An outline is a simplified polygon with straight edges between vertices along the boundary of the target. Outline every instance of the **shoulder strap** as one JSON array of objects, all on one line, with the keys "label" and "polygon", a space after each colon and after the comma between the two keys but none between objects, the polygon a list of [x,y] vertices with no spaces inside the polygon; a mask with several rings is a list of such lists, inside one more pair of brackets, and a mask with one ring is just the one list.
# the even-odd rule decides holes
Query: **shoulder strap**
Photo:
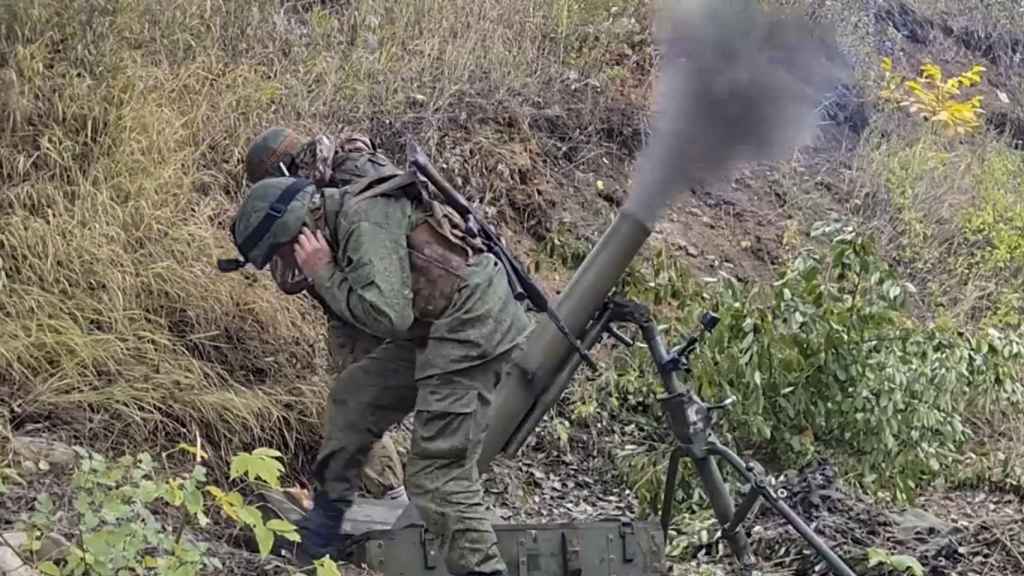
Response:
[{"label": "shoulder strap", "polygon": [[337,217],[341,210],[343,195],[340,189],[323,189],[322,200],[323,204],[320,212],[318,225],[322,227],[325,235],[330,242],[337,243]]},{"label": "shoulder strap", "polygon": [[430,197],[426,202],[429,206],[425,216],[427,222],[450,241],[466,251],[468,256],[485,252],[486,248],[478,238],[472,238],[466,235],[464,231],[465,222],[459,214],[448,205]]},{"label": "shoulder strap", "polygon": [[399,175],[391,175],[383,177],[370,177],[353,183],[347,188],[347,192],[353,196],[352,203],[361,202],[371,198],[388,195],[396,196],[400,194],[411,199],[405,187],[418,181],[415,172],[406,172]]}]

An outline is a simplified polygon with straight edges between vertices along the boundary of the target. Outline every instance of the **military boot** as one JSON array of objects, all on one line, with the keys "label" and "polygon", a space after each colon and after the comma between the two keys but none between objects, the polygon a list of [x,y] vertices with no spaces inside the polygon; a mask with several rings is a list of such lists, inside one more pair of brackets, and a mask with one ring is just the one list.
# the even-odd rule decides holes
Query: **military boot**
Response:
[{"label": "military boot", "polygon": [[307,566],[327,555],[336,561],[344,560],[340,556],[339,551],[346,551],[345,538],[341,532],[344,515],[344,511],[328,498],[325,492],[319,490],[314,498],[313,507],[297,524],[298,529],[301,539],[296,558],[300,565]]}]

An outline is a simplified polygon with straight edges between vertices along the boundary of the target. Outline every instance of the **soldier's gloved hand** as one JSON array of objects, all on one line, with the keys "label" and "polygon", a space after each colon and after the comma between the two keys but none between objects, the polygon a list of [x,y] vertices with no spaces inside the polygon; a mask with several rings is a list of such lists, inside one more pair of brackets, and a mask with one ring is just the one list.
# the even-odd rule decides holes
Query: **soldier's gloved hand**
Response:
[{"label": "soldier's gloved hand", "polygon": [[300,268],[307,278],[313,278],[322,270],[331,264],[333,257],[331,250],[325,238],[319,230],[314,235],[309,229],[304,227],[298,236],[295,248],[295,257]]}]

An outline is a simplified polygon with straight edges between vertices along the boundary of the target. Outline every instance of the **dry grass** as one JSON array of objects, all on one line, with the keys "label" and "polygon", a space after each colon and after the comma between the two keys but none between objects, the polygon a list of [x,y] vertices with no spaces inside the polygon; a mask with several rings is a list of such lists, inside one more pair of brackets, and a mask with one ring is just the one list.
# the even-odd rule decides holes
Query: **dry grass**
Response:
[{"label": "dry grass", "polygon": [[[199,433],[222,455],[259,444],[277,446],[300,456],[316,443],[325,388],[321,378],[323,318],[307,301],[281,299],[263,274],[219,275],[212,264],[218,256],[232,253],[225,227],[242,189],[241,157],[250,138],[273,122],[330,131],[353,126],[382,139],[410,129],[431,149],[447,134],[473,134],[478,140],[454,147],[451,168],[481,196],[500,193],[497,204],[523,224],[542,198],[514,198],[503,185],[514,181],[519,190],[539,183],[524,155],[547,157],[547,172],[590,161],[582,156],[619,143],[592,125],[594,88],[569,89],[590,80],[600,87],[625,86],[630,67],[643,65],[645,55],[629,52],[645,25],[641,11],[596,0],[447,1],[314,3],[131,0],[114,4],[100,0],[4,0],[0,5],[0,173],[5,191],[0,198],[0,393],[0,415],[15,431],[41,421],[96,445],[129,450],[171,445]],[[542,137],[528,137],[535,122],[546,122]],[[552,111],[550,101],[566,92],[566,106]],[[565,181],[565,173],[547,177],[547,187]]]},{"label": "dry grass", "polygon": [[950,137],[899,110],[879,111],[874,125],[855,152],[847,188],[852,213],[878,232],[886,251],[920,290],[921,308],[951,321],[1019,329],[1024,321],[1024,308],[1020,299],[1024,259],[1024,201],[1018,193],[1024,180],[1024,155],[1014,149],[1011,139],[987,130],[962,138]]},{"label": "dry grass", "polygon": [[1024,251],[1012,241],[1014,227],[1020,227],[1022,205],[1014,193],[1024,175],[1024,161],[1000,139],[983,134],[965,143],[955,142],[916,123],[890,116],[885,124],[887,135],[872,129],[855,156],[851,195],[853,212],[878,233],[889,254],[918,288],[924,307],[956,321],[982,322],[992,320],[1015,328],[1020,320],[1004,323],[993,316],[1021,287],[1019,273],[1024,262]]}]

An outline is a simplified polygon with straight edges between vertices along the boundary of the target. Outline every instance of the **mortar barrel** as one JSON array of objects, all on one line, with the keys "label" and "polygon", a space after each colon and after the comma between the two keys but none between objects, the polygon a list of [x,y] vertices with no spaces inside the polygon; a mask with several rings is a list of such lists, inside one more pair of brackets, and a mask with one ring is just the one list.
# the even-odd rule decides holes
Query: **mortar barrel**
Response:
[{"label": "mortar barrel", "polygon": [[[540,411],[541,416],[556,402],[560,392],[553,394],[544,393],[577,352],[548,318],[543,317],[527,338],[521,351],[514,360],[497,391],[483,448],[478,464],[483,470],[497,454],[503,451],[511,438],[533,430],[519,432],[531,410]],[[572,334],[579,339],[586,326],[650,235],[652,229],[632,213],[621,211],[576,272],[555,306],[556,311]],[[541,418],[533,416],[529,421],[535,425]]]}]

